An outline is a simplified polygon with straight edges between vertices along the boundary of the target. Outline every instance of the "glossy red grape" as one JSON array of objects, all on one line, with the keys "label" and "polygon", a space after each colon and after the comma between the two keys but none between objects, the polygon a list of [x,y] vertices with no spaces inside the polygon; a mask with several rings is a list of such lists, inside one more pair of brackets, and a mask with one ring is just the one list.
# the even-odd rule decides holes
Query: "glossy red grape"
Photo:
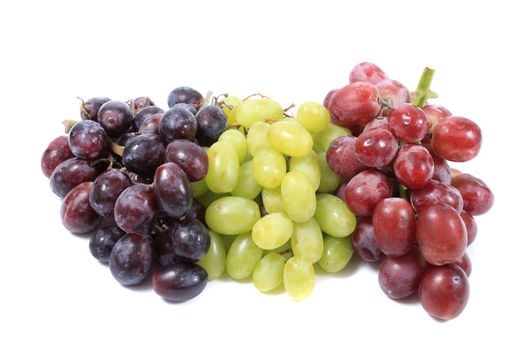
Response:
[{"label": "glossy red grape", "polygon": [[92,208],[100,215],[109,218],[114,218],[114,207],[117,199],[124,189],[125,189],[133,184],[127,175],[118,169],[111,169],[98,176],[98,177],[94,182],[89,194],[89,201]]},{"label": "glossy red grape", "polygon": [[49,178],[56,167],[63,162],[69,159],[74,157],[74,156],[69,147],[68,136],[63,135],[54,139],[48,146],[42,155],[41,160],[41,168],[45,176]]},{"label": "glossy red grape", "polygon": [[138,131],[145,120],[151,116],[157,114],[163,114],[164,110],[156,106],[148,106],[139,110],[136,114],[133,120],[132,124],[133,130]]},{"label": "glossy red grape", "polygon": [[108,263],[112,249],[119,239],[125,235],[126,233],[116,226],[107,226],[109,227],[99,228],[90,239],[89,248],[91,253],[99,262],[104,263]]},{"label": "glossy red grape", "polygon": [[453,177],[452,184],[460,192],[464,202],[464,210],[473,215],[482,215],[490,210],[494,201],[494,195],[488,186],[481,180],[469,174],[464,173]]},{"label": "glossy red grape", "polygon": [[111,100],[106,97],[95,97],[85,101],[82,100],[80,111],[80,116],[82,120],[89,120],[96,121],[97,119],[98,112],[101,106],[107,102]]},{"label": "glossy red grape", "polygon": [[466,253],[461,257],[462,258],[454,263],[454,264],[461,268],[466,274],[469,277],[472,271],[472,264],[470,259],[467,253]]},{"label": "glossy red grape", "polygon": [[431,146],[434,152],[441,157],[451,161],[460,162],[464,162],[473,159],[479,153],[482,141],[482,137],[481,130],[477,124],[467,118],[451,116],[442,120],[434,127],[431,142]]},{"label": "glossy red grape", "polygon": [[375,206],[372,217],[374,230],[377,243],[381,251],[387,255],[392,256],[400,256],[408,253],[415,242],[416,230],[416,221],[414,212],[409,202],[402,198],[385,198]]},{"label": "glossy red grape", "polygon": [[421,261],[417,250],[413,249],[403,256],[388,256],[383,259],[379,269],[379,274],[378,276],[379,284],[383,292],[392,299],[403,299],[413,294],[418,290],[419,284],[425,270],[424,266],[424,262]]},{"label": "glossy red grape", "polygon": [[355,142],[355,153],[358,160],[367,167],[383,167],[389,165],[396,156],[398,148],[398,143],[390,131],[383,128],[376,128],[376,129],[365,131],[359,135]]},{"label": "glossy red grape", "polygon": [[437,123],[438,123],[442,120],[452,115],[452,114],[449,110],[442,106],[438,105],[427,105],[422,108],[424,112],[430,125],[430,129],[433,130],[433,129]]},{"label": "glossy red grape", "polygon": [[103,104],[98,111],[97,120],[102,126],[108,135],[115,136],[120,134],[125,131],[130,127],[133,120],[132,114],[128,104],[120,101],[112,100]]},{"label": "glossy red grape", "polygon": [[427,149],[432,157],[434,164],[434,171],[432,179],[443,183],[449,186],[452,182],[452,171],[447,161],[440,157],[435,154],[428,145],[424,145]]},{"label": "glossy red grape", "polygon": [[388,119],[384,117],[379,117],[371,120],[366,124],[363,130],[363,132],[365,132],[371,130],[380,128],[389,130],[388,127]]},{"label": "glossy red grape", "polygon": [[351,71],[349,77],[349,83],[358,82],[366,82],[372,84],[376,84],[388,78],[384,71],[376,65],[372,63],[368,62],[362,62],[355,66]]},{"label": "glossy red grape", "polygon": [[228,128],[225,114],[219,106],[211,105],[199,110],[195,117],[198,125],[196,137],[200,145],[209,147],[210,146],[217,141],[221,134]]},{"label": "glossy red grape", "polygon": [[185,140],[176,140],[167,145],[165,155],[166,161],[175,163],[183,169],[191,182],[197,181],[203,179],[208,170],[208,156],[203,148],[192,142]]},{"label": "glossy red grape", "polygon": [[461,213],[463,206],[463,200],[460,193],[456,188],[431,179],[423,189],[415,190],[411,192],[410,200],[416,212],[421,211],[425,207],[440,204],[448,205],[455,209],[459,213]]},{"label": "glossy red grape", "polygon": [[149,236],[133,233],[129,233],[124,236],[116,243],[111,252],[109,262],[110,270],[114,278],[121,284],[125,286],[137,285],[144,281],[149,275],[152,269],[153,263],[153,250],[152,241]]},{"label": "glossy red grape", "polygon": [[433,175],[434,167],[433,159],[427,149],[421,145],[405,144],[399,150],[393,166],[394,172],[400,183],[411,189],[419,189],[424,188]]},{"label": "glossy red grape", "polygon": [[159,133],[165,144],[167,144],[177,139],[185,139],[192,140],[195,138],[197,131],[197,121],[194,115],[185,109],[179,108],[176,105],[164,113],[160,120],[159,127]]},{"label": "glossy red grape", "polygon": [[352,242],[354,251],[361,257],[364,261],[373,262],[381,260],[384,255],[379,248],[378,244],[376,239],[371,217],[363,217],[356,227],[352,235]]},{"label": "glossy red grape", "polygon": [[338,90],[332,97],[329,109],[332,120],[335,124],[347,127],[359,126],[362,127],[368,122],[379,114],[381,108],[378,101],[379,91],[374,85],[364,82],[352,83]]},{"label": "glossy red grape", "polygon": [[207,227],[195,219],[188,216],[178,222],[171,224],[167,232],[174,248],[174,253],[180,257],[192,260],[198,260],[202,259],[209,249],[210,243],[210,237]]},{"label": "glossy red grape", "polygon": [[395,80],[386,79],[375,84],[379,91],[381,98],[389,103],[391,107],[395,107],[404,103],[408,103],[410,98],[408,89],[399,82]]},{"label": "glossy red grape", "polygon": [[90,182],[84,182],[73,188],[65,197],[62,203],[60,212],[63,225],[71,232],[79,234],[89,232],[93,230],[98,226],[102,219],[91,207],[89,204],[89,193],[92,183]]},{"label": "glossy red grape", "polygon": [[159,126],[161,118],[164,113],[160,112],[149,116],[142,122],[138,131],[141,134],[155,134],[159,135]]},{"label": "glossy red grape", "polygon": [[464,255],[467,244],[467,234],[465,226],[458,212],[448,205],[436,205],[423,208],[419,213],[416,226],[417,226],[416,238],[423,257],[430,263],[434,265],[442,265],[458,261]]},{"label": "glossy red grape", "polygon": [[96,159],[105,154],[107,146],[107,137],[106,133],[100,124],[94,121],[88,120],[84,120],[76,123],[70,130],[68,140],[71,151],[76,157],[87,159]]},{"label": "glossy red grape", "polygon": [[74,187],[81,183],[95,180],[99,174],[108,163],[102,163],[93,164],[88,160],[76,158],[71,158],[58,165],[50,176],[50,182],[51,190],[58,196],[62,198]]},{"label": "glossy red grape", "polygon": [[429,130],[429,124],[423,111],[423,110],[408,103],[405,103],[391,109],[388,117],[390,130],[396,138],[407,143],[416,143],[422,140]]},{"label": "glossy red grape", "polygon": [[349,179],[353,177],[360,172],[366,169],[366,166],[359,161],[355,153],[355,146],[356,138],[352,136],[341,136],[332,141],[326,153],[327,162],[330,168],[337,174],[344,178]]},{"label": "glossy red grape", "polygon": [[164,163],[165,148],[159,135],[153,134],[146,134],[144,135],[140,135],[128,141],[124,149],[122,157],[122,163],[127,169],[140,175],[147,176],[153,174],[158,166]]},{"label": "glossy red grape", "polygon": [[468,301],[469,295],[469,286],[468,277],[460,267],[453,265],[448,266],[429,267],[424,273],[420,283],[419,292],[421,303],[425,310],[431,315],[439,319],[448,320],[457,317],[464,309]]},{"label": "glossy red grape", "polygon": [[371,216],[377,203],[383,199],[392,196],[393,187],[391,182],[385,174],[376,170],[366,170],[353,177],[348,183],[345,192],[345,197],[347,205],[354,214],[362,216]]},{"label": "glossy red grape", "polygon": [[180,261],[171,266],[163,267],[156,270],[153,275],[153,288],[157,294],[167,300],[177,302],[182,302],[193,298],[202,292],[206,285],[208,276],[206,271],[200,266],[191,262]]},{"label": "glossy red grape", "polygon": [[462,210],[460,214],[461,217],[465,225],[467,232],[467,245],[470,245],[475,239],[477,235],[477,225],[473,216],[464,210]]},{"label": "glossy red grape", "polygon": [[182,86],[183,87],[178,87],[171,91],[168,97],[168,105],[170,108],[179,103],[185,103],[189,104],[193,106],[198,110],[202,106],[203,102],[203,97],[201,93],[190,87]]},{"label": "glossy red grape", "polygon": [[327,95],[325,97],[323,102],[323,106],[327,109],[329,109],[330,103],[333,96],[339,89],[332,89],[334,90],[329,91]]},{"label": "glossy red grape", "polygon": [[159,204],[162,210],[172,217],[179,218],[185,215],[190,208],[192,203],[192,193],[190,183],[185,173],[176,163],[168,162],[158,167],[155,173],[153,186]]},{"label": "glossy red grape", "polygon": [[120,228],[129,233],[146,233],[151,225],[156,212],[158,208],[158,206],[154,191],[152,187],[142,184],[136,184],[125,189],[117,199],[114,209],[115,222]]}]

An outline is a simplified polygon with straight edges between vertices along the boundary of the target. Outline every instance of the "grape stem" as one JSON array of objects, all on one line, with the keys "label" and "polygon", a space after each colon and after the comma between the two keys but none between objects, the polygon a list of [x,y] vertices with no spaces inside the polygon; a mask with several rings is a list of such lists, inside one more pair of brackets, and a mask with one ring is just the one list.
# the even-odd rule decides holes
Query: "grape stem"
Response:
[{"label": "grape stem", "polygon": [[73,126],[78,122],[77,120],[65,119],[67,120],[63,120],[62,123],[63,124],[65,129],[65,133],[68,134]]},{"label": "grape stem", "polygon": [[108,142],[112,153],[119,155],[117,156],[122,156],[124,149],[124,147],[120,145],[109,139],[108,138]]},{"label": "grape stem", "polygon": [[243,101],[245,101],[253,97],[259,96],[259,97],[263,98],[270,99],[270,98],[260,93],[254,93],[244,98]]},{"label": "grape stem", "polygon": [[209,105],[211,101],[213,96],[213,92],[209,90],[208,90],[206,95],[200,108],[199,109],[199,110]]},{"label": "grape stem", "polygon": [[404,185],[400,184],[399,185],[399,189],[400,197],[406,200],[407,200],[407,198],[406,187]]},{"label": "grape stem", "polygon": [[434,75],[435,70],[426,66],[422,74],[413,99],[412,104],[417,107],[423,107],[425,104],[428,98],[432,97],[435,93],[430,90],[430,86]]},{"label": "grape stem", "polygon": [[85,115],[88,115],[89,113],[85,107],[85,102],[82,98],[77,96],[77,100],[78,99],[80,100],[81,118],[84,120]]}]

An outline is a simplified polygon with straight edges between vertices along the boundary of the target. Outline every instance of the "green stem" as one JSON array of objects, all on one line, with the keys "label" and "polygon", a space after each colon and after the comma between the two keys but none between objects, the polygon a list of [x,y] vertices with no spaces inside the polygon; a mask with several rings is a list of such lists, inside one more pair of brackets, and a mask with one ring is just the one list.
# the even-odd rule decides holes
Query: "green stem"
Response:
[{"label": "green stem", "polygon": [[406,187],[404,185],[400,184],[399,183],[399,187],[400,197],[406,200],[407,200],[407,198]]},{"label": "green stem", "polygon": [[422,74],[413,99],[412,103],[417,107],[424,107],[426,100],[433,94],[430,90],[430,86],[432,81],[435,70],[426,66]]}]

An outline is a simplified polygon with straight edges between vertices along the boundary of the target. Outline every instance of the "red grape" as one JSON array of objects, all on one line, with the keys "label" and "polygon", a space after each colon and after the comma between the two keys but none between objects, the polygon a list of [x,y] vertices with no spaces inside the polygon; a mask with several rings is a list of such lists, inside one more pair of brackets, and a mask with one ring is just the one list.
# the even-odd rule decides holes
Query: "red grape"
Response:
[{"label": "red grape", "polygon": [[467,118],[459,117],[448,117],[441,121],[434,127],[431,142],[431,146],[434,152],[441,157],[451,161],[460,162],[464,162],[473,159],[479,152],[482,141],[482,137],[481,130],[477,124]]},{"label": "red grape", "polygon": [[330,91],[329,91],[327,95],[326,95],[324,99],[323,104],[326,109],[329,109],[330,103],[333,96],[339,89],[334,89]]},{"label": "red grape", "polygon": [[436,180],[445,184],[449,186],[452,182],[452,171],[446,160],[436,155],[427,144],[425,146],[431,155],[434,162],[434,171],[432,179]]},{"label": "red grape", "polygon": [[385,198],[376,205],[372,216],[374,230],[377,243],[382,252],[391,256],[400,256],[409,252],[414,243],[416,234],[416,221],[414,212],[409,202],[402,198]]},{"label": "red grape", "polygon": [[363,132],[375,129],[380,128],[388,130],[388,119],[384,117],[378,117],[369,121],[365,126],[363,130]]},{"label": "red grape", "polygon": [[409,102],[409,93],[408,89],[399,82],[395,80],[386,79],[376,84],[375,84],[379,91],[381,98],[389,103],[391,107],[394,107]]},{"label": "red grape", "polygon": [[358,126],[363,127],[369,121],[378,115],[380,111],[380,105],[378,101],[379,93],[378,89],[374,85],[364,82],[352,83],[338,90],[333,96],[329,108],[332,120],[336,124],[347,127]]},{"label": "red grape", "polygon": [[421,109],[414,106],[408,103],[404,103],[390,110],[388,118],[389,122],[389,128],[390,130],[396,138],[407,143],[416,143],[422,140],[427,133],[429,128],[429,124],[424,113]]},{"label": "red grape", "polygon": [[44,152],[41,158],[41,167],[43,172],[45,176],[49,178],[56,167],[63,162],[69,159],[75,157],[69,148],[68,137],[63,135],[56,138],[50,143]]},{"label": "red grape", "polygon": [[472,271],[472,264],[470,259],[467,253],[466,253],[459,259],[461,260],[456,261],[454,264],[458,266],[465,272],[467,276],[471,276],[470,275]]},{"label": "red grape", "polygon": [[89,201],[91,206],[99,215],[110,218],[114,218],[114,208],[116,200],[123,190],[132,185],[132,183],[128,176],[123,172],[117,169],[110,169],[99,176],[94,182],[89,194]]},{"label": "red grape", "polygon": [[332,141],[327,151],[326,155],[328,164],[333,171],[344,178],[349,179],[353,177],[358,173],[366,169],[366,166],[359,162],[355,153],[355,146],[356,138],[352,136],[341,136]]},{"label": "red grape", "polygon": [[371,217],[363,217],[356,227],[352,235],[352,242],[354,250],[364,260],[369,262],[373,262],[381,260],[383,254],[379,247],[376,239]]},{"label": "red grape", "polygon": [[477,225],[473,216],[464,210],[462,210],[460,214],[461,217],[465,225],[467,232],[467,245],[470,245],[475,239],[477,235]]},{"label": "red grape", "polygon": [[494,195],[488,186],[481,180],[469,174],[461,174],[454,177],[452,181],[452,185],[459,190],[464,202],[464,210],[473,215],[482,215],[491,209],[494,201]]},{"label": "red grape", "polygon": [[403,299],[413,294],[417,291],[422,276],[425,270],[424,266],[424,262],[421,261],[417,250],[413,249],[404,255],[396,257],[388,256],[384,258],[379,268],[378,280],[381,288],[386,295],[393,299]]},{"label": "red grape", "polygon": [[76,186],[67,194],[63,200],[60,212],[63,224],[71,233],[86,233],[95,229],[101,221],[102,219],[91,207],[89,203],[89,193],[92,183],[90,182],[85,182]]},{"label": "red grape", "polygon": [[398,149],[398,143],[390,131],[382,128],[378,128],[362,132],[355,142],[355,153],[358,160],[363,164],[370,167],[383,167],[389,165],[395,157]]},{"label": "red grape", "polygon": [[424,188],[422,189],[412,191],[410,198],[412,205],[417,213],[425,207],[440,204],[444,204],[449,205],[459,213],[461,213],[463,206],[463,200],[460,193],[456,188],[434,180],[430,180]]},{"label": "red grape", "polygon": [[419,189],[424,188],[433,175],[434,167],[433,159],[428,151],[422,145],[406,144],[399,149],[396,159],[394,161],[394,171],[400,183],[411,189]]},{"label": "red grape", "polygon": [[452,114],[449,110],[442,106],[438,105],[427,105],[422,108],[424,112],[430,125],[430,129],[433,130],[436,124],[440,122],[442,120],[452,115]]},{"label": "red grape", "polygon": [[62,198],[74,187],[81,183],[95,180],[102,169],[105,164],[103,163],[93,163],[87,160],[76,158],[71,158],[58,165],[50,176],[50,185],[53,193]]},{"label": "red grape", "polygon": [[358,82],[367,82],[371,84],[376,84],[388,78],[386,74],[376,65],[372,63],[368,62],[362,62],[354,67],[351,71],[349,77],[349,83]]},{"label": "red grape", "polygon": [[82,120],[84,121],[77,122],[71,129],[69,133],[69,146],[73,154],[79,158],[90,159],[96,159],[105,154],[107,146],[107,138],[106,133],[99,123],[89,120]]},{"label": "red grape", "polygon": [[353,177],[346,186],[345,195],[346,202],[351,211],[357,215],[366,216],[371,216],[377,203],[383,199],[392,196],[393,187],[391,182],[385,174],[376,170],[366,170]]}]

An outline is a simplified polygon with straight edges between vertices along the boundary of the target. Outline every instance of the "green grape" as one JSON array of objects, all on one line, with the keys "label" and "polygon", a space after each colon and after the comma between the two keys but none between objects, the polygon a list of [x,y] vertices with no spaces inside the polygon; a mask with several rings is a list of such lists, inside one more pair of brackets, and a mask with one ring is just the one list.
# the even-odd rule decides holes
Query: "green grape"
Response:
[{"label": "green grape", "polygon": [[320,227],[314,218],[304,223],[298,223],[294,224],[294,232],[291,238],[291,246],[294,256],[300,257],[313,264],[319,260],[323,254],[323,236]]},{"label": "green grape", "polygon": [[292,257],[286,262],[283,275],[283,283],[286,291],[294,300],[302,300],[308,297],[313,290],[315,283],[315,274],[313,266],[311,263],[299,257]]},{"label": "green grape", "polygon": [[287,240],[284,244],[278,247],[273,249],[265,250],[265,252],[269,253],[273,252],[275,253],[284,254],[290,251],[291,251],[291,240]]},{"label": "green grape", "polygon": [[340,176],[335,173],[329,166],[326,159],[326,154],[323,150],[317,153],[318,164],[320,169],[321,176],[319,186],[317,190],[324,193],[329,193],[333,192],[339,187],[341,180]]},{"label": "green grape", "polygon": [[209,191],[196,198],[205,208],[208,208],[211,203],[219,199],[230,195],[227,193],[215,193],[211,191]]},{"label": "green grape", "polygon": [[350,235],[354,231],[356,224],[356,217],[348,208],[345,202],[333,195],[327,194],[317,194],[317,208],[315,213],[315,217],[322,231],[335,237],[345,237]]},{"label": "green grape", "polygon": [[227,119],[227,124],[230,128],[233,125],[237,124],[236,114],[238,105],[241,103],[241,99],[239,97],[233,96],[228,96],[221,100],[221,108],[225,115]]},{"label": "green grape", "polygon": [[210,229],[221,234],[228,235],[235,235],[250,232],[255,223],[260,219],[260,211],[257,203],[249,199],[241,197],[228,196],[219,199],[211,203],[207,208],[205,215],[205,219],[206,223]]},{"label": "green grape", "polygon": [[322,258],[318,261],[318,265],[325,271],[330,273],[342,271],[349,262],[353,254],[353,251],[350,239],[347,237],[334,237],[329,235],[325,235],[324,240],[324,248]]},{"label": "green grape", "polygon": [[348,135],[352,135],[348,129],[330,123],[324,130],[318,133],[313,134],[314,145],[313,147],[316,152],[322,151],[326,152],[331,143],[334,139],[338,137]]},{"label": "green grape", "polygon": [[262,188],[256,181],[252,171],[252,161],[247,161],[241,165],[240,170],[240,174],[238,183],[236,187],[232,190],[231,194],[234,196],[242,197],[250,199],[256,198],[260,193]]},{"label": "green grape", "polygon": [[268,292],[273,290],[282,284],[285,261],[284,257],[276,253],[269,253],[262,258],[258,263],[253,273],[252,282],[257,289],[262,292]]},{"label": "green grape", "polygon": [[233,146],[238,156],[239,164],[242,164],[245,160],[247,155],[248,149],[246,138],[244,134],[240,131],[236,129],[230,129],[223,132],[217,141],[224,141],[228,143]]},{"label": "green grape", "polygon": [[225,249],[226,254],[228,252],[233,242],[237,236],[238,235],[220,235],[222,241]]},{"label": "green grape", "polygon": [[289,170],[292,171],[297,171],[303,173],[308,178],[314,189],[316,192],[320,184],[321,178],[321,172],[316,152],[310,151],[306,156],[300,157],[290,157]]},{"label": "green grape", "polygon": [[316,199],[315,192],[308,178],[302,173],[295,171],[291,171],[285,175],[282,181],[281,188],[281,196],[284,208],[284,211],[293,222],[303,223],[309,220],[314,216],[316,209]]},{"label": "green grape", "polygon": [[279,103],[273,100],[266,98],[254,99],[243,101],[237,106],[236,114],[237,122],[246,128],[250,128],[255,122],[269,120],[277,121],[283,118],[283,110]]},{"label": "green grape", "polygon": [[270,125],[267,136],[271,146],[283,154],[294,157],[301,157],[307,155],[312,150],[313,144],[312,137],[308,131],[298,123],[286,121],[279,121]]},{"label": "green grape", "polygon": [[206,184],[210,190],[216,193],[222,193],[231,192],[236,187],[239,177],[239,162],[237,153],[234,148],[229,142],[220,141],[215,143],[209,148],[208,153],[209,164],[208,171],[205,177]]},{"label": "green grape", "polygon": [[220,236],[216,233],[212,231],[209,231],[210,237],[210,246],[206,254],[202,259],[197,262],[197,264],[204,268],[208,274],[208,280],[213,280],[219,278],[222,274],[224,272],[226,256],[225,249],[223,242]]},{"label": "green grape", "polygon": [[299,106],[297,111],[296,118],[309,132],[320,132],[324,130],[330,123],[330,115],[328,110],[321,104],[314,102],[304,102]]},{"label": "green grape", "polygon": [[208,192],[208,188],[204,179],[199,180],[194,182],[191,182],[192,193],[193,197],[198,197]]},{"label": "green grape", "polygon": [[284,207],[281,196],[281,191],[280,186],[272,189],[262,188],[262,197],[263,205],[267,213],[271,213],[282,212],[284,211]]},{"label": "green grape", "polygon": [[237,280],[241,280],[250,276],[253,272],[257,264],[262,257],[264,251],[256,245],[253,241],[250,233],[237,235],[231,246],[226,257],[226,271],[231,277]]},{"label": "green grape", "polygon": [[265,188],[276,188],[280,185],[286,173],[286,162],[284,156],[274,149],[261,149],[254,157],[252,164],[252,172],[258,184]]},{"label": "green grape", "polygon": [[248,131],[247,136],[247,140],[248,150],[251,155],[254,156],[262,149],[267,148],[271,148],[267,137],[267,133],[269,128],[269,124],[265,122],[257,122],[252,125]]},{"label": "green grape", "polygon": [[294,226],[293,222],[283,213],[272,213],[261,218],[253,225],[252,234],[252,238],[256,245],[263,249],[268,250],[278,248],[287,242],[293,234]]}]

